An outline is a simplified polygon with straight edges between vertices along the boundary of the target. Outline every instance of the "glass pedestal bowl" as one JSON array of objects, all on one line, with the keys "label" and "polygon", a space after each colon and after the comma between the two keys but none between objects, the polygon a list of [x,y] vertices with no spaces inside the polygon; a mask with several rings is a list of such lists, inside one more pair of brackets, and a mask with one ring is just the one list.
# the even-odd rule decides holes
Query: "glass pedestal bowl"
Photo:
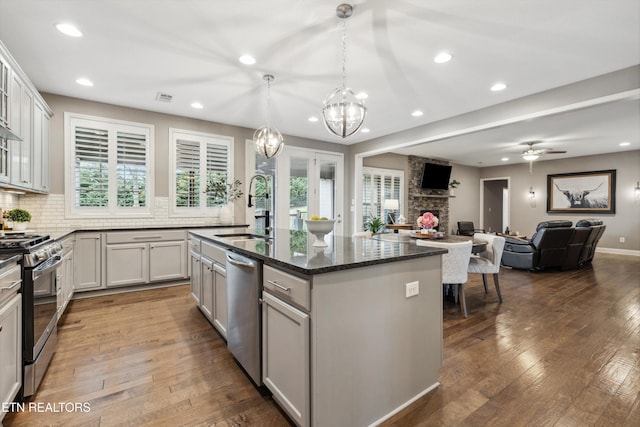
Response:
[{"label": "glass pedestal bowl", "polygon": [[324,236],[332,231],[334,226],[335,220],[305,220],[306,225],[308,231],[314,235],[316,239],[312,246],[317,247],[324,247],[328,246],[324,240]]}]

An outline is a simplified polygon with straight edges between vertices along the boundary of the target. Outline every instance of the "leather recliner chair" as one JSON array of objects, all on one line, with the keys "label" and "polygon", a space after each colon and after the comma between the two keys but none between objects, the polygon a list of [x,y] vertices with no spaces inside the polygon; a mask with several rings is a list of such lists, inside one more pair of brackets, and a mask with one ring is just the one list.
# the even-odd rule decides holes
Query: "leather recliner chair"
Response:
[{"label": "leather recliner chair", "polygon": [[576,222],[576,227],[583,227],[589,229],[590,232],[584,244],[580,254],[578,264],[581,265],[591,262],[594,256],[596,247],[606,228],[602,220],[594,219],[583,219]]},{"label": "leather recliner chair", "polygon": [[566,258],[567,250],[573,237],[575,230],[572,226],[572,222],[567,220],[552,220],[539,223],[534,234],[530,240],[519,239],[510,237],[506,237],[505,247],[502,258],[502,264],[505,266],[520,269],[543,269],[549,267],[563,267]]}]

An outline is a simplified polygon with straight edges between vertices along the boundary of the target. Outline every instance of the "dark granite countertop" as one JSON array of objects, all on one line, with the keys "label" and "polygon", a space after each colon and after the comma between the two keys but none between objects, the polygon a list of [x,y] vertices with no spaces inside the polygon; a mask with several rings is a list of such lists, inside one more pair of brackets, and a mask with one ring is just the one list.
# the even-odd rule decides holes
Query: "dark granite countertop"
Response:
[{"label": "dark granite countertop", "polygon": [[204,230],[213,229],[238,228],[247,228],[249,224],[235,224],[233,225],[215,225],[193,226],[160,226],[138,227],[115,227],[93,228],[89,228],[73,229],[73,228],[62,230],[59,229],[52,231],[45,229],[39,229],[34,233],[39,234],[48,234],[55,240],[60,240],[76,232],[95,232],[130,231],[159,230],[178,230],[182,229],[185,230],[200,229]]},{"label": "dark granite countertop", "polygon": [[[316,239],[313,235],[304,231],[277,229],[272,232],[270,238],[266,239],[233,240],[216,236],[225,232],[220,230],[201,231],[193,228],[190,233],[195,236],[209,241],[243,255],[256,259],[262,260],[265,264],[283,268],[294,272],[306,275],[312,275],[399,261],[408,259],[445,254],[445,249],[421,246],[402,242],[328,235],[324,238],[328,245],[325,249],[312,246]],[[253,229],[248,229],[246,233],[255,233]]]}]

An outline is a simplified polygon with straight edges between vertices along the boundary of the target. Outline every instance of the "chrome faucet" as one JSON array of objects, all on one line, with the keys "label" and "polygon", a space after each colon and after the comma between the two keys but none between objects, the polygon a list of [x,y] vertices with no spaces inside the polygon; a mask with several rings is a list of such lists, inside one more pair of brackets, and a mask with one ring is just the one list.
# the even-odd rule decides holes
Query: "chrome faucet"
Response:
[{"label": "chrome faucet", "polygon": [[255,179],[260,178],[264,181],[265,185],[265,190],[266,208],[264,212],[265,218],[265,234],[269,234],[271,230],[270,222],[269,201],[269,186],[267,176],[259,174],[253,176],[250,180],[248,194],[248,206],[249,208],[253,207],[252,200],[255,196],[252,196],[251,191],[253,183]]}]

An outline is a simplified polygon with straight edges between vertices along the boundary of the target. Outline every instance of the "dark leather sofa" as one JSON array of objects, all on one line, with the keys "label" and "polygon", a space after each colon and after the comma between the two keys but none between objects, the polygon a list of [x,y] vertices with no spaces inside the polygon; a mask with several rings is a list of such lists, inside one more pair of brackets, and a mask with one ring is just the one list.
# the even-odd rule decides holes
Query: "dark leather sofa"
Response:
[{"label": "dark leather sofa", "polygon": [[578,221],[576,227],[572,227],[572,222],[567,220],[557,220],[545,221],[538,224],[535,234],[528,240],[506,237],[505,246],[502,258],[502,265],[516,269],[541,270],[547,268],[575,269],[591,261],[595,252],[596,246],[606,227],[601,220],[586,219]]}]

